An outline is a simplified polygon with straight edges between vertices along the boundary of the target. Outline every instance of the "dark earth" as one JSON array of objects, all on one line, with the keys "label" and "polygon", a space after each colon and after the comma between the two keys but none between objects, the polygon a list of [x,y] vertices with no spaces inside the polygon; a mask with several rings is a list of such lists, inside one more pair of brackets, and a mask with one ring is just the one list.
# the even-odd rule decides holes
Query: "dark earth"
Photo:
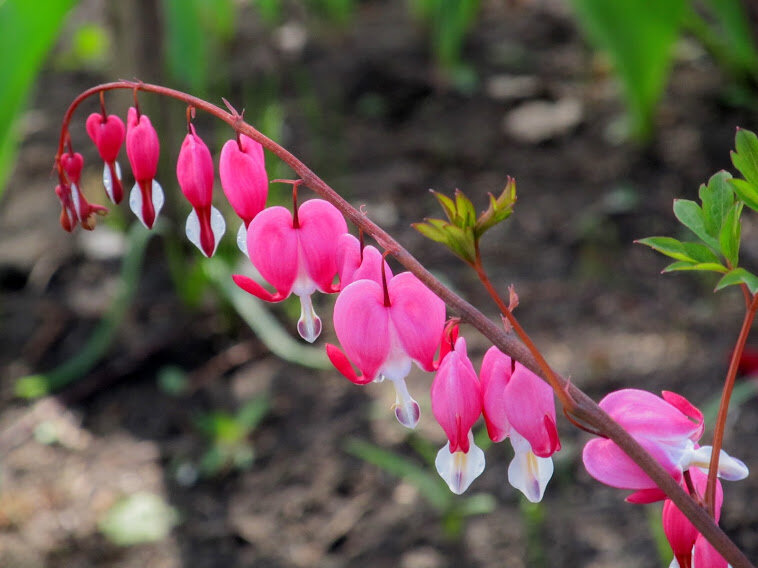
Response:
[{"label": "dark earth", "polygon": [[[205,287],[189,303],[176,291],[198,279],[206,262],[180,234],[188,208],[175,184],[174,163],[184,129],[182,104],[141,95],[161,135],[164,162],[159,177],[168,195],[167,222],[148,247],[135,294],[103,359],[56,395],[29,402],[13,396],[18,377],[51,370],[81,353],[117,294],[125,242],[119,228],[134,221],[124,204],[93,232],[63,233],[51,170],[63,111],[79,92],[97,83],[129,76],[179,87],[159,62],[161,22],[129,27],[158,8],[151,2],[127,2],[117,10],[98,0],[78,5],[41,75],[24,120],[24,139],[0,212],[0,564],[9,568],[64,567],[172,568],[251,567],[399,567],[403,568],[567,566],[628,568],[669,565],[657,552],[652,529],[661,507],[626,505],[623,492],[599,485],[584,472],[579,453],[590,436],[558,417],[563,446],[541,507],[528,507],[506,480],[511,451],[506,443],[488,448],[486,470],[468,492],[492,495],[496,510],[467,518],[457,539],[444,532],[441,516],[414,484],[347,452],[348,440],[358,439],[386,448],[434,474],[415,448],[425,439],[437,449],[444,439],[428,408],[429,376],[415,370],[408,385],[424,407],[415,445],[392,417],[389,385],[354,386],[331,369],[315,370],[296,364],[313,354],[300,345],[287,362],[273,355],[213,285]],[[743,301],[736,288],[713,295],[712,276],[659,275],[666,261],[633,241],[649,235],[681,235],[670,208],[674,197],[696,198],[698,186],[719,169],[729,169],[735,126],[758,129],[758,114],[729,104],[726,78],[695,42],[680,41],[672,77],[658,110],[655,134],[649,145],[637,145],[618,135],[623,106],[607,62],[587,47],[567,7],[558,0],[511,2],[487,1],[465,47],[464,60],[473,79],[464,89],[451,84],[431,61],[424,32],[399,2],[369,0],[359,3],[351,22],[342,29],[292,8],[285,28],[262,26],[248,2],[241,6],[235,36],[217,57],[209,98],[245,107],[254,125],[272,107],[282,116],[278,128],[259,124],[354,204],[361,207],[447,283],[495,319],[497,314],[473,275],[454,256],[409,228],[412,222],[441,214],[428,188],[450,193],[459,187],[483,210],[487,192],[499,192],[510,174],[518,181],[519,200],[513,217],[485,237],[484,256],[495,283],[504,295],[513,283],[521,299],[517,314],[553,366],[598,400],[610,390],[628,387],[679,392],[703,409],[717,398],[742,317]],[[156,542],[119,547],[97,527],[120,499],[143,492],[156,495],[176,513],[174,529]],[[213,412],[232,414],[265,394],[269,412],[240,443],[255,450],[252,464],[201,469],[210,444],[198,422]],[[727,483],[721,524],[753,560],[758,560],[756,474],[741,483]],[[71,31],[84,22],[98,22],[112,32],[114,47],[110,61],[98,69],[74,70],[59,63]],[[754,470],[758,467],[758,401],[751,397],[732,409],[724,447]],[[94,99],[80,109],[71,128],[74,145],[87,159],[83,185],[91,201],[104,204],[99,160],[84,131],[84,117],[97,108]],[[750,210],[744,216],[742,258],[746,266],[758,264],[758,227]],[[197,128],[216,153],[231,131],[201,116]],[[470,327],[462,327],[476,367],[489,344]],[[292,304],[269,309],[289,336],[296,336]],[[334,340],[329,298],[317,299],[326,329],[316,348]],[[236,259],[232,237],[237,224],[229,213],[225,256]],[[129,92],[107,98],[113,110],[125,114]],[[177,392],[158,379],[172,371],[185,381]],[[270,178],[292,175],[271,161]],[[286,202],[285,189],[272,189],[272,201]]]}]

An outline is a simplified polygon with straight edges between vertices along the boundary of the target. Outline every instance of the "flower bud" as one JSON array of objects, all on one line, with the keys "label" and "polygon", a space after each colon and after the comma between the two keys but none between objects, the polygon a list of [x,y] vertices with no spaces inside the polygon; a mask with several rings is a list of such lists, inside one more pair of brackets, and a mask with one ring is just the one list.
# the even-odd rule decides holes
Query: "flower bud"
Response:
[{"label": "flower bud", "polygon": [[86,131],[95,144],[101,157],[105,163],[103,171],[103,183],[107,194],[114,203],[120,203],[123,197],[123,190],[121,180],[121,170],[116,158],[125,139],[125,127],[123,121],[116,115],[105,115],[101,113],[92,113],[86,121]]},{"label": "flower bud", "polygon": [[157,133],[146,115],[140,114],[136,107],[131,107],[128,112],[126,143],[127,153],[136,182],[130,193],[129,205],[131,209],[144,225],[151,229],[165,200],[161,185],[154,179],[157,169],[160,147]]}]

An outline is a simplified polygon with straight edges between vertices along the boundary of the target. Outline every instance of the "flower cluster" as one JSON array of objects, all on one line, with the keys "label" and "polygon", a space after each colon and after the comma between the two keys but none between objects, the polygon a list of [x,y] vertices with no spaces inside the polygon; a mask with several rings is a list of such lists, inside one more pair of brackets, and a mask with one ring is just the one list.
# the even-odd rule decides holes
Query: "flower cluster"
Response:
[{"label": "flower cluster", "polygon": [[[480,378],[468,357],[465,341],[454,322],[446,326],[446,305],[411,272],[393,273],[380,251],[349,234],[343,215],[329,202],[314,198],[297,205],[298,180],[293,183],[293,211],[280,206],[265,208],[268,186],[263,147],[248,136],[238,135],[224,144],[219,158],[219,175],[224,194],[241,221],[236,241],[260,276],[260,280],[238,274],[232,277],[240,288],[267,302],[280,302],[295,293],[302,307],[297,329],[302,338],[313,343],[321,334],[323,323],[313,309],[312,293],[338,293],[333,316],[334,329],[341,347],[326,345],[327,354],[336,368],[356,385],[389,380],[396,390],[395,417],[405,427],[414,428],[420,419],[420,407],[405,384],[413,363],[425,371],[436,373],[431,390],[432,412],[450,440],[438,453],[436,467],[453,492],[462,493],[484,469],[484,454],[473,441],[472,428],[482,414],[493,442],[510,438],[516,454],[509,470],[509,481],[533,501],[539,501],[552,474],[551,455],[559,449],[552,390],[543,380],[493,347],[484,358]],[[101,99],[101,112],[90,115],[85,126],[103,161],[103,183],[107,196],[116,204],[124,198],[122,174],[117,158],[124,141],[135,182],[127,198],[131,209],[145,227],[152,228],[166,199],[156,176],[160,147],[158,135],[150,120],[136,105],[129,109],[125,127],[120,117],[108,114]],[[222,213],[212,205],[215,174],[212,154],[197,132],[188,109],[188,131],[179,152],[176,169],[179,186],[191,207],[186,223],[186,236],[205,256],[213,256],[226,229]],[[59,157],[59,196],[63,205],[62,226],[70,232],[78,222],[90,230],[92,213],[104,213],[103,207],[88,204],[79,189],[83,158],[70,149]]]}]

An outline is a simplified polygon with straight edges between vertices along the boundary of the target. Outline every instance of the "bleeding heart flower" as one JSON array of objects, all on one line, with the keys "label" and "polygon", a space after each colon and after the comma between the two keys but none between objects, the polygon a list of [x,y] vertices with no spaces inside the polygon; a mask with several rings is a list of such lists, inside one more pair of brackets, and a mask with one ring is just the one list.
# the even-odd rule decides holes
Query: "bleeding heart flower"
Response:
[{"label": "bleeding heart flower", "polygon": [[483,402],[483,412],[489,436],[495,443],[509,437],[515,452],[515,456],[509,467],[509,482],[533,502],[541,501],[546,486],[553,474],[552,455],[561,448],[556,425],[555,405],[552,390],[548,384],[530,370],[501,352],[495,346],[487,351],[483,360],[480,376]]},{"label": "bleeding heart flower", "polygon": [[86,131],[95,144],[104,163],[103,174],[103,183],[107,194],[111,201],[117,204],[121,202],[123,195],[123,189],[121,181],[121,169],[117,157],[125,138],[125,127],[123,121],[116,115],[107,115],[103,112],[90,114],[86,122]]},{"label": "bleeding heart flower", "polygon": [[222,149],[219,162],[219,170],[222,187],[227,198],[235,212],[243,221],[238,232],[237,241],[239,248],[247,255],[247,228],[254,217],[264,209],[267,197],[268,187],[268,176],[266,172],[263,147],[258,142],[244,135],[240,135],[238,139],[230,140],[226,142]]},{"label": "bleeding heart flower", "polygon": [[[445,322],[445,304],[411,273],[404,272],[381,284],[369,279],[357,280],[343,289],[337,299],[334,310],[334,324],[336,333],[345,353],[335,346],[327,344],[327,354],[334,365],[343,375],[356,384],[365,384],[390,379],[396,390],[395,414],[399,422],[409,428],[414,428],[419,418],[419,404],[409,395],[405,381],[413,361],[424,370],[431,371],[435,368],[434,358]],[[352,368],[351,359],[363,374],[359,377]]]},{"label": "bleeding heart flower", "polygon": [[[601,400],[599,406],[631,434],[677,481],[681,481],[683,472],[693,467],[708,467],[712,450],[711,446],[698,447],[696,443],[702,435],[704,427],[702,413],[683,396],[664,390],[662,398],[649,392],[636,389],[624,389],[609,394]],[[650,502],[664,499],[665,495],[640,467],[635,463],[610,439],[592,439],[583,449],[583,462],[589,474],[599,481],[613,487],[635,490],[626,500],[639,503]],[[719,477],[729,480],[739,480],[747,476],[748,470],[743,462],[730,456],[722,450],[719,459]]]},{"label": "bleeding heart flower", "polygon": [[55,191],[62,205],[60,220],[61,226],[70,233],[79,222],[84,229],[90,230],[94,229],[95,223],[93,215],[98,214],[102,215],[108,212],[106,208],[98,205],[90,204],[80,189],[79,185],[84,161],[81,154],[69,152],[60,156],[59,167],[63,172],[60,176],[60,182]]},{"label": "bleeding heart flower", "polygon": [[454,493],[461,494],[468,488],[472,481],[483,472],[485,464],[484,452],[474,444],[471,428],[482,413],[482,400],[479,381],[467,353],[465,339],[460,336],[455,342],[453,350],[449,351],[441,361],[431,387],[431,403],[434,416],[447,435],[449,443],[444,445],[437,454],[435,465],[438,472]]},{"label": "bleeding heart flower", "polygon": [[208,148],[196,133],[194,125],[189,124],[190,131],[185,138],[178,157],[177,166],[177,176],[181,190],[193,208],[186,221],[186,233],[190,241],[201,250],[207,258],[213,255],[225,230],[225,224],[222,214],[211,205],[214,179],[214,169],[212,157]]},{"label": "bleeding heart flower", "polygon": [[130,193],[129,200],[130,208],[139,219],[148,229],[152,227],[165,201],[164,193],[159,183],[154,179],[157,169],[160,147],[158,136],[148,117],[140,112],[134,107],[129,108],[127,120],[126,150],[136,182]]},{"label": "bleeding heart flower", "polygon": [[298,324],[298,332],[306,341],[313,342],[319,336],[322,327],[320,319],[313,310],[311,295],[317,290],[327,293],[337,292],[332,283],[337,273],[336,256],[336,244],[341,234],[348,232],[345,220],[336,208],[326,201],[314,199],[301,204],[295,217],[284,207],[276,206],[264,210],[251,221],[247,235],[247,244],[250,260],[265,280],[273,286],[277,292],[271,293],[249,277],[234,274],[235,283],[248,292],[266,301],[280,302],[293,293],[300,297],[301,304],[301,315]]},{"label": "bleeding heart flower", "polygon": [[[702,536],[687,518],[670,499],[666,499],[663,506],[662,521],[664,532],[675,556],[670,568],[691,568],[695,567],[726,568],[728,564],[714,548]],[[698,468],[690,468],[689,472],[692,480],[692,485],[700,496],[705,494],[708,475]],[[715,500],[715,519],[718,524],[723,500],[723,492],[721,483],[717,481]]]},{"label": "bleeding heart flower", "polygon": [[374,247],[370,245],[364,247],[358,239],[348,233],[341,235],[337,244],[337,268],[340,281],[340,288],[343,289],[352,282],[363,279],[369,279],[381,284],[382,280],[382,264],[384,264],[385,273],[388,279],[392,279],[392,273],[387,263],[383,261],[382,254]]}]

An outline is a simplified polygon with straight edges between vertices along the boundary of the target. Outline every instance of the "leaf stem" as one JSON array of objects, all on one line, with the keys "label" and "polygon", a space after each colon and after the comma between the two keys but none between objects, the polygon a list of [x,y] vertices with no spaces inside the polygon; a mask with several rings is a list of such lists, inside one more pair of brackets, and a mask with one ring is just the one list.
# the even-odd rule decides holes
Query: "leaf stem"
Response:
[{"label": "leaf stem", "polygon": [[720,454],[722,447],[730,400],[734,386],[739,363],[743,353],[747,338],[751,329],[758,305],[758,293],[752,298],[746,311],[742,326],[734,349],[732,353],[730,362],[724,384],[713,436],[712,449],[705,495],[704,499],[711,516],[715,517],[715,500],[716,484]]}]

